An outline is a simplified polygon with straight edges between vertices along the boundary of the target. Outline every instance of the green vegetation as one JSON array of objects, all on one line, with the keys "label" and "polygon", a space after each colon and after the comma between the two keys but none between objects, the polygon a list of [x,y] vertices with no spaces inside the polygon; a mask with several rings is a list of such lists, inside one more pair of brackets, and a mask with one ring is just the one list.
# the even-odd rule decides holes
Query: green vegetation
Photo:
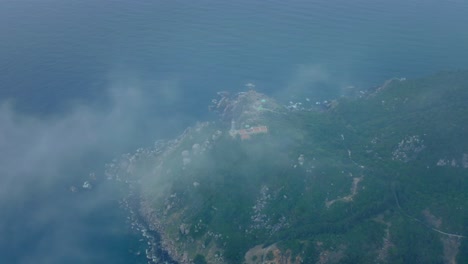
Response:
[{"label": "green vegetation", "polygon": [[194,259],[193,262],[195,264],[206,264],[208,263],[203,255],[197,254]]},{"label": "green vegetation", "polygon": [[[207,263],[214,256],[208,255],[209,249],[215,247],[222,250],[224,262],[242,263],[246,252],[255,246],[277,244],[281,253],[289,252],[291,259],[300,258],[307,263],[315,263],[323,251],[339,263],[374,263],[378,260],[390,263],[442,263],[444,256],[442,235],[432,228],[448,233],[468,235],[468,176],[464,162],[468,162],[468,72],[451,72],[411,81],[393,81],[386,87],[363,98],[343,99],[332,109],[326,112],[296,112],[274,113],[263,111],[262,122],[270,128],[267,135],[256,135],[250,140],[233,139],[228,134],[229,125],[222,123],[211,124],[185,138],[158,163],[157,169],[152,168],[153,159],[140,166],[138,173],[145,175],[143,193],[153,203],[155,211],[159,213],[167,230],[174,230],[171,234],[194,253],[194,263]],[[196,144],[202,145],[206,141],[213,142],[202,154],[190,154],[190,163],[181,166],[181,153]],[[458,257],[460,261],[468,260],[466,239],[461,239]],[[176,231],[182,223],[191,226],[187,234]],[[217,130],[224,131],[215,141],[211,139]],[[271,250],[266,256],[267,261],[275,257]],[[190,239],[204,245],[198,247]],[[258,260],[256,256],[249,261]]]}]

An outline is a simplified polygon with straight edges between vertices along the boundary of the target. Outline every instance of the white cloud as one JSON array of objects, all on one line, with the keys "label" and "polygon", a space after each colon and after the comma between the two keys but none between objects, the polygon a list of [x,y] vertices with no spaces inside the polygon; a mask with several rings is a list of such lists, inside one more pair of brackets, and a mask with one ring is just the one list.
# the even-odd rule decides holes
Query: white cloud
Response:
[{"label": "white cloud", "polygon": [[74,256],[78,259],[83,259],[83,263],[89,263],[96,256],[89,256],[82,250],[84,234],[87,228],[79,217],[94,213],[114,199],[111,190],[91,190],[88,195],[83,193],[78,203],[74,195],[68,191],[69,184],[83,184],[79,180],[88,174],[76,175],[87,171],[86,167],[89,163],[88,154],[98,158],[116,156],[129,148],[133,149],[135,142],[142,143],[154,140],[182,129],[184,121],[175,117],[184,117],[176,113],[160,112],[165,106],[176,103],[180,94],[175,82],[152,82],[152,89],[136,78],[125,76],[115,80],[108,92],[107,102],[104,106],[96,103],[92,105],[76,104],[65,113],[46,117],[32,116],[16,112],[12,104],[4,101],[0,105],[0,210],[3,214],[0,218],[0,248],[21,249],[31,239],[34,243],[23,256],[17,255],[15,261],[42,263],[64,263],[67,257]]}]

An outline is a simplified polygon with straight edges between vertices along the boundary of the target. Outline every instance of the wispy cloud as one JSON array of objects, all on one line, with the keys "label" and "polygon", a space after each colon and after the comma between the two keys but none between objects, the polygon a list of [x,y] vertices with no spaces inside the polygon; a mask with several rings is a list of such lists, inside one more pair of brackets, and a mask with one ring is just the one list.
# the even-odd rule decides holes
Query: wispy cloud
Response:
[{"label": "wispy cloud", "polygon": [[[144,83],[136,78],[113,76],[114,80],[108,93],[105,104],[75,104],[65,113],[45,117],[31,116],[16,112],[12,104],[5,101],[0,104],[0,209],[2,213],[0,217],[0,255],[6,256],[17,263],[66,263],[71,257],[78,263],[96,263],[100,257],[89,255],[83,245],[88,228],[82,220],[86,216],[99,213],[100,208],[112,202],[112,190],[101,189],[87,194],[73,194],[68,191],[70,184],[80,184],[79,180],[86,177],[87,166],[93,163],[93,159],[101,159],[119,155],[123,151],[133,149],[136,144],[144,144],[182,129],[187,118],[182,118],[184,114],[167,112],[165,107],[176,103],[180,94],[176,82],[171,81]],[[101,168],[105,164],[93,164]]]}]

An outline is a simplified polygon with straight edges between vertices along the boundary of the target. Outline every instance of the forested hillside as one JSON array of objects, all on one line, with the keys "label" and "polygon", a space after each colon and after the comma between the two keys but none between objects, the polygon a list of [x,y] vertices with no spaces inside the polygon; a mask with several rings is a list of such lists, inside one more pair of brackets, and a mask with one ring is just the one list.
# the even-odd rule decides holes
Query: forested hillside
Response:
[{"label": "forested hillside", "polygon": [[137,209],[147,226],[161,233],[164,246],[179,263],[439,263],[468,262],[468,124],[468,72],[445,72],[417,80],[392,80],[355,98],[342,98],[329,104],[326,109],[288,109],[271,98],[253,91],[230,96],[223,94],[213,108],[220,113],[220,120],[198,124],[173,141],[162,143],[153,149],[143,150],[130,157],[122,157],[120,169],[111,172],[132,181],[138,181],[131,199],[138,199]]}]

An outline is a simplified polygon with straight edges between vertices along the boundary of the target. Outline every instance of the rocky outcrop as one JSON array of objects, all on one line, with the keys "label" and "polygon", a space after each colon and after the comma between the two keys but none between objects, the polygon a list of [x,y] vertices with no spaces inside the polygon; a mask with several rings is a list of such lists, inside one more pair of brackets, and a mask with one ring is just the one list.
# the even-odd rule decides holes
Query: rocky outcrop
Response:
[{"label": "rocky outcrop", "polygon": [[244,257],[244,263],[247,264],[299,264],[303,263],[302,258],[300,255],[295,256],[293,255],[291,249],[281,250],[275,244],[268,246],[262,245],[258,245],[252,248],[247,251]]},{"label": "rocky outcrop", "polygon": [[404,139],[400,141],[395,149],[392,153],[392,159],[401,161],[405,163],[415,159],[418,155],[419,153],[425,149],[424,141],[421,137],[417,135],[412,135],[414,136],[408,136],[404,138]]}]

